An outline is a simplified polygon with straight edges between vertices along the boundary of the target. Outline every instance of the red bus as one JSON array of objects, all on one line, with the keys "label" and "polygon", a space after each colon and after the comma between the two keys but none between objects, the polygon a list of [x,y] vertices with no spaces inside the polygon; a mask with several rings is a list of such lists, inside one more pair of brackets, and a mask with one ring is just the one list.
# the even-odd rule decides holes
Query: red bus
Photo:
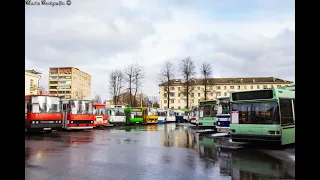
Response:
[{"label": "red bus", "polygon": [[46,131],[50,132],[53,130],[58,130],[62,128],[62,124],[63,116],[61,110],[61,106],[60,97],[52,95],[26,95],[25,98],[25,130],[26,132],[35,131]]},{"label": "red bus", "polygon": [[94,110],[95,119],[94,121],[95,127],[103,127],[108,126],[108,118],[107,114],[106,105],[104,104],[93,104],[93,109],[94,107],[93,112]]},{"label": "red bus", "polygon": [[93,105],[93,101],[91,100],[85,100],[69,99],[67,100],[62,100],[63,121],[63,129],[68,130],[72,130],[76,129],[80,130],[87,129],[93,129],[94,125]]}]

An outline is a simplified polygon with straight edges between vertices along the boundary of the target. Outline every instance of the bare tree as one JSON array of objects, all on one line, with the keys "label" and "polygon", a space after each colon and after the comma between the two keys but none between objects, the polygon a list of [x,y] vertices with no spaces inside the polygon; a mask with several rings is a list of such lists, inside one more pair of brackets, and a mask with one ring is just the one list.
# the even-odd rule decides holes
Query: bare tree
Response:
[{"label": "bare tree", "polygon": [[129,95],[129,99],[130,105],[132,108],[133,104],[132,92],[134,85],[135,69],[134,64],[132,64],[127,66],[126,65],[124,74],[125,76],[125,82],[126,82],[128,86],[127,90],[128,89],[130,97]]},{"label": "bare tree", "polygon": [[134,101],[134,106],[137,106],[138,105],[137,100],[137,95],[138,91],[142,89],[142,85],[144,77],[144,73],[142,65],[141,67],[137,62],[135,65],[134,63],[134,77],[133,81],[134,85],[134,93],[133,97]]},{"label": "bare tree", "polygon": [[170,105],[170,88],[172,85],[175,75],[175,70],[173,64],[170,60],[166,60],[168,61],[165,61],[160,70],[160,71],[159,75],[158,73],[159,79],[161,83],[164,87],[164,95],[166,95],[167,101],[167,106],[169,109]]},{"label": "bare tree", "polygon": [[117,71],[112,71],[109,78],[110,88],[111,91],[110,91],[113,97],[114,104],[117,104],[119,101],[119,96],[122,92],[123,87],[124,83],[123,84],[124,78],[124,74],[119,70],[115,70]]},{"label": "bare tree", "polygon": [[94,98],[93,101],[93,103],[99,104],[103,103],[102,102],[101,96],[97,94]]},{"label": "bare tree", "polygon": [[207,100],[207,94],[208,80],[212,75],[212,68],[210,64],[206,62],[203,62],[201,67],[200,70],[201,74],[203,77],[203,82],[202,82],[204,85],[204,100]]},{"label": "bare tree", "polygon": [[156,96],[150,96],[149,99],[150,103],[151,101],[152,106],[153,108],[155,104],[158,103],[159,98]]},{"label": "bare tree", "polygon": [[186,102],[187,100],[186,105],[188,109],[189,107],[189,96],[191,92],[191,88],[194,84],[194,77],[196,74],[196,67],[193,61],[190,57],[189,57],[182,60],[179,67],[179,71],[181,72],[181,75],[183,79],[182,85],[183,83],[184,88],[183,92],[186,97],[187,97]]}]

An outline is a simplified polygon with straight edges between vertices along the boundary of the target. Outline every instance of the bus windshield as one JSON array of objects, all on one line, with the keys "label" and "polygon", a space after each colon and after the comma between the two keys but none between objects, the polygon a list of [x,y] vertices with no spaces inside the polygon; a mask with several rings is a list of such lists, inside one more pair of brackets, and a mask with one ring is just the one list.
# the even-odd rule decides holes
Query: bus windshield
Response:
[{"label": "bus windshield", "polygon": [[113,116],[125,116],[125,113],[124,108],[112,108],[111,110],[110,108],[110,113],[111,111],[110,115]]},{"label": "bus windshield", "polygon": [[157,112],[156,109],[151,108],[149,109],[148,110],[148,115],[153,116],[157,116]]},{"label": "bus windshield", "polygon": [[47,99],[47,112],[50,113],[56,113],[60,112],[60,98],[58,97],[52,97],[48,96]]},{"label": "bus windshield", "polygon": [[217,111],[215,108],[215,105],[203,105],[205,106],[201,107],[201,109],[203,112],[203,117],[216,117]]},{"label": "bus windshield", "polygon": [[133,118],[142,118],[142,112],[131,112],[131,115],[133,115]]},{"label": "bus windshield", "polygon": [[70,101],[71,109],[71,114],[93,114],[92,101],[86,100],[88,101],[84,100],[72,100]]},{"label": "bus windshield", "polygon": [[106,115],[106,108],[100,107],[96,107],[94,111],[94,114],[97,115]]},{"label": "bus windshield", "polygon": [[222,114],[229,114],[230,113],[229,108],[229,99],[220,99],[219,105],[223,106],[222,107]]},{"label": "bus windshield", "polygon": [[33,96],[31,100],[32,102],[32,113],[59,113],[60,111],[60,99],[59,97],[43,96]]},{"label": "bus windshield", "polygon": [[166,116],[166,112],[158,112],[158,116]]},{"label": "bus windshield", "polygon": [[250,103],[232,104],[232,111],[239,111],[239,124],[279,124],[280,122],[278,106],[279,105],[275,102],[253,102],[255,103]]}]

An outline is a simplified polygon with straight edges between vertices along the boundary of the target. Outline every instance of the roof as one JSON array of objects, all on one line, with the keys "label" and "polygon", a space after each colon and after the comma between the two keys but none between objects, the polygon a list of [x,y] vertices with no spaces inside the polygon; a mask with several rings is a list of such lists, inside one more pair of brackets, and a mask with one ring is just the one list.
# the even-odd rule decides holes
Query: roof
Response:
[{"label": "roof", "polygon": [[25,70],[25,72],[38,75],[43,73],[37,71],[33,69],[31,70]]},{"label": "roof", "polygon": [[[290,84],[294,83],[292,81],[284,80],[279,78],[273,77],[237,77],[235,78],[210,78],[208,79],[208,83],[209,85],[220,84],[253,84],[262,83],[260,84],[267,83],[273,83],[286,84],[290,83]],[[171,81],[171,85],[175,86],[176,85],[182,85],[184,82],[184,80],[180,79],[175,79]],[[204,78],[199,78],[198,79],[194,79],[195,86],[196,85],[203,85]],[[163,86],[167,84],[167,82],[159,84],[159,86]]]}]

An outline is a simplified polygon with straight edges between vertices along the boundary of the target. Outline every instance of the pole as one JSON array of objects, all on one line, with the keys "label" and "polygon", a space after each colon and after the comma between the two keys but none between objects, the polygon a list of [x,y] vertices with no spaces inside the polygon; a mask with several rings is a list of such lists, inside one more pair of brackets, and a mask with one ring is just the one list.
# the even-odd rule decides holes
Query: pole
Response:
[{"label": "pole", "polygon": [[142,108],[142,103],[143,101],[142,100],[143,96],[141,91],[141,106]]},{"label": "pole", "polygon": [[58,77],[57,75],[58,78],[57,85],[57,96],[59,96],[59,68],[57,68]]}]

